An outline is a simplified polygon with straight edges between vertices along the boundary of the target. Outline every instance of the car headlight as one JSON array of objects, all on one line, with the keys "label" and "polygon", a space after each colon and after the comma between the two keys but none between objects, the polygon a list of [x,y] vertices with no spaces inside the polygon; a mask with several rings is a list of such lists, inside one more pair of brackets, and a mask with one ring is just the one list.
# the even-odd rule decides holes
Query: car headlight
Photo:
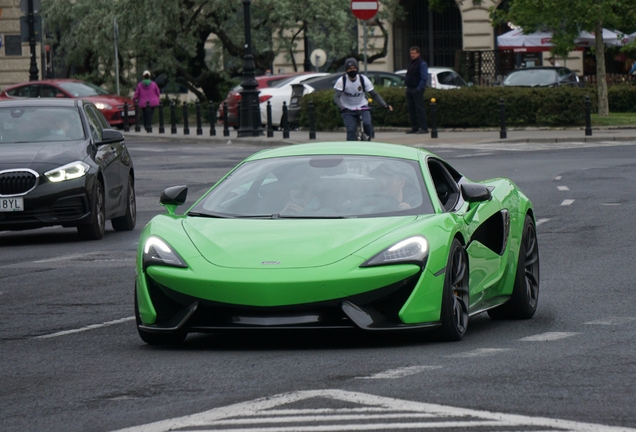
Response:
[{"label": "car headlight", "polygon": [[59,182],[79,178],[85,175],[89,171],[90,167],[87,163],[80,161],[76,161],[57,168],[44,173],[48,180],[52,182]]},{"label": "car headlight", "polygon": [[103,110],[107,109],[109,110],[113,108],[111,105],[104,103],[95,103],[95,105],[99,110]]},{"label": "car headlight", "polygon": [[361,267],[366,267],[384,265],[410,263],[416,264],[423,266],[428,255],[429,248],[427,240],[421,236],[414,236],[401,241],[377,254],[362,264]]},{"label": "car headlight", "polygon": [[145,242],[143,256],[143,267],[144,269],[151,265],[158,265],[178,267],[183,268],[188,268],[184,261],[166,242],[159,238],[151,235]]}]

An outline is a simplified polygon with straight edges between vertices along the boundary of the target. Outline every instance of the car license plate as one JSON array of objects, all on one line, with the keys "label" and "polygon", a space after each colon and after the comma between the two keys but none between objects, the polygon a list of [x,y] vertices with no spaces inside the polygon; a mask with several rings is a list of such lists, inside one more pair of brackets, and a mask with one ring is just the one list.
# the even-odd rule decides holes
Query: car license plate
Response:
[{"label": "car license plate", "polygon": [[[130,117],[135,115],[135,111],[133,110],[129,110],[128,112],[128,116]],[[122,111],[121,114],[122,117],[124,117],[124,111]]]},{"label": "car license plate", "polygon": [[24,210],[23,203],[23,197],[17,197],[15,198],[0,198],[0,212],[16,212]]}]

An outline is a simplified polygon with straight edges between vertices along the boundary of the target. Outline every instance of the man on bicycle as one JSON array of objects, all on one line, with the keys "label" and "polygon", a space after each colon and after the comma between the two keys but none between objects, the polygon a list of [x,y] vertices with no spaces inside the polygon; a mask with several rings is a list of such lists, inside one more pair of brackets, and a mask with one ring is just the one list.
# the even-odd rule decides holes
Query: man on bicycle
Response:
[{"label": "man on bicycle", "polygon": [[383,107],[393,111],[392,107],[386,103],[374,89],[372,82],[364,75],[358,73],[358,62],[353,58],[348,58],[345,62],[345,70],[346,74],[336,81],[334,86],[335,92],[334,97],[334,101],[340,110],[347,133],[347,141],[357,141],[356,125],[360,117],[362,118],[364,132],[370,141],[372,134],[372,124],[366,92]]}]

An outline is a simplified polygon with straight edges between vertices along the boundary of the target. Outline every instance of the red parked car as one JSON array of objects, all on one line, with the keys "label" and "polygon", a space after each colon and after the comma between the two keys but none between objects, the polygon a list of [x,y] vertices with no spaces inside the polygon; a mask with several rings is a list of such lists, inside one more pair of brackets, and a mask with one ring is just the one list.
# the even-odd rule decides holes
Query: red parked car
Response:
[{"label": "red parked car", "polygon": [[[228,123],[230,127],[238,128],[238,104],[241,98],[240,92],[243,87],[239,84],[229,91],[224,102],[227,102],[228,110]],[[258,84],[257,89],[265,88],[274,86],[281,81],[297,74],[281,74],[279,75],[264,75],[255,77]],[[218,117],[219,123],[223,124],[223,103],[220,104],[218,111]],[[264,96],[260,96],[259,99],[259,104],[266,100]]]},{"label": "red parked car", "polygon": [[132,99],[125,97],[110,94],[105,90],[98,86],[88,82],[71,79],[53,79],[49,80],[34,81],[8,86],[4,90],[0,95],[0,100],[4,99],[27,98],[78,98],[87,100],[93,103],[101,112],[111,126],[123,126],[124,122],[124,103],[128,103],[128,108],[129,124],[134,124],[135,120],[134,103]]}]

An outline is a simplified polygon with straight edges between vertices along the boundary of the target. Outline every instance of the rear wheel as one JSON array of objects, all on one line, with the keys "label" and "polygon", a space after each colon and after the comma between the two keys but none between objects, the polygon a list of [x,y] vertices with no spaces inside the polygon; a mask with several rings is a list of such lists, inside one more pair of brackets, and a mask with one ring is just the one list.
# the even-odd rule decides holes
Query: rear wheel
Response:
[{"label": "rear wheel", "polygon": [[458,341],[462,339],[467,329],[469,317],[469,277],[467,257],[464,249],[459,240],[454,239],[451,246],[446,271],[442,301],[441,312],[441,324],[440,333],[443,340],[448,341]]},{"label": "rear wheel", "polygon": [[138,327],[142,324],[139,312],[136,290],[135,291],[134,298],[135,316],[137,328],[139,335],[144,342],[150,345],[172,345],[182,343],[188,334],[186,332],[164,333],[154,333],[143,330]]},{"label": "rear wheel", "polygon": [[528,215],[526,215],[518,259],[515,281],[511,298],[508,302],[498,307],[488,311],[489,316],[494,319],[529,319],[535,314],[538,303],[539,289],[539,252],[535,225],[533,219]]},{"label": "rear wheel", "polygon": [[98,240],[103,237],[105,230],[105,213],[104,190],[100,181],[96,181],[96,186],[91,209],[91,223],[77,226],[78,234],[82,240]]},{"label": "rear wheel", "polygon": [[124,216],[111,219],[111,224],[114,230],[119,231],[128,231],[133,230],[136,224],[136,199],[134,187],[134,182],[132,176],[129,176],[127,189],[126,208],[126,212]]}]

